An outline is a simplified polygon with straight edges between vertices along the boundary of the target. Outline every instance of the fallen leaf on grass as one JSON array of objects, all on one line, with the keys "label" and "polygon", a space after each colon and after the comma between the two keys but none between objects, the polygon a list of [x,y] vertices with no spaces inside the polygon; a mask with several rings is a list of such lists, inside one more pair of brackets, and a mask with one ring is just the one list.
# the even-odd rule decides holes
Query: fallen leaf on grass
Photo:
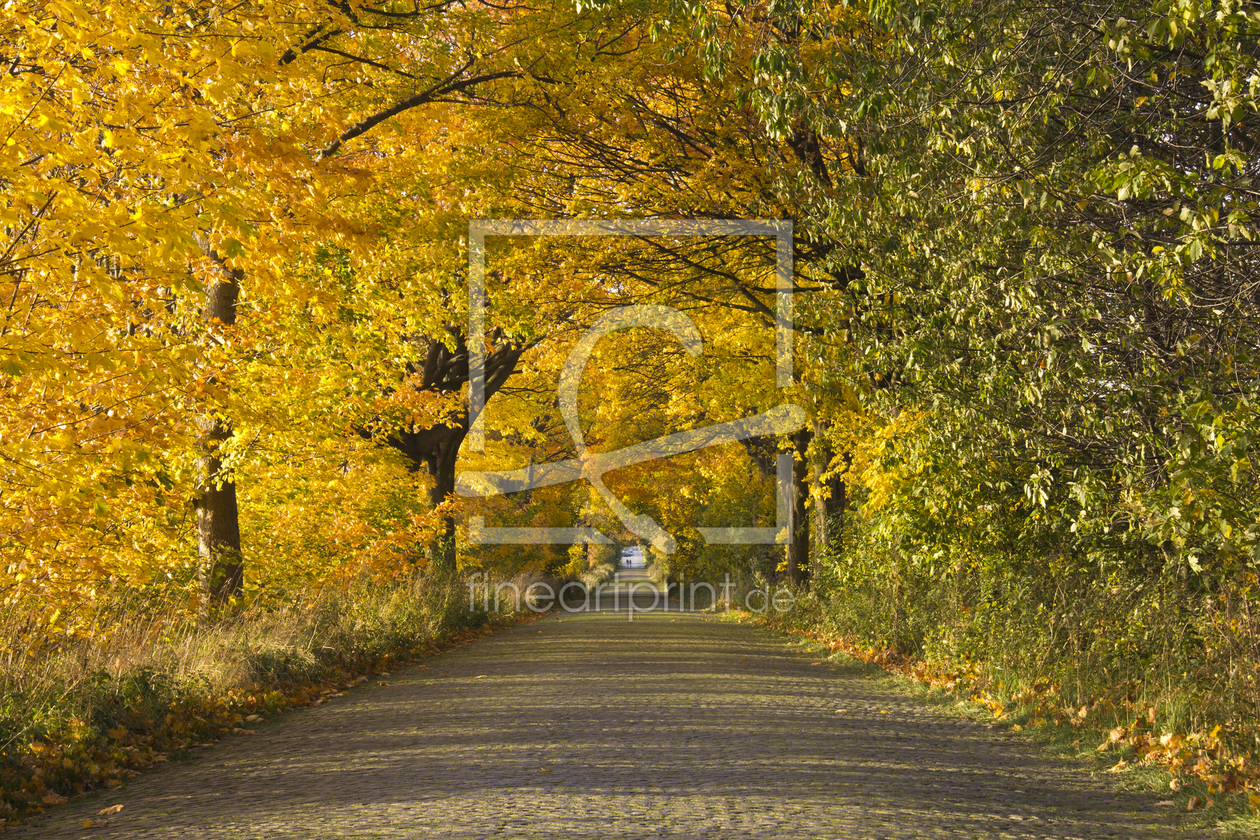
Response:
[{"label": "fallen leaf on grass", "polygon": [[846,714],[850,711],[846,709],[839,709],[835,711],[838,714]]},{"label": "fallen leaf on grass", "polygon": [[67,797],[54,793],[48,793],[40,800],[46,805],[55,805],[62,804],[68,801]]},{"label": "fallen leaf on grass", "polygon": [[378,681],[378,685],[381,686],[387,686],[391,684],[387,681]]},{"label": "fallen leaf on grass", "polygon": [[245,721],[250,722],[260,722],[264,719],[259,715],[255,714],[251,714],[245,718]]},{"label": "fallen leaf on grass", "polygon": [[1174,805],[1174,802],[1171,800],[1162,800],[1154,803],[1154,807],[1166,807]]},{"label": "fallen leaf on grass", "polygon": [[1197,796],[1192,796],[1187,805],[1187,811],[1192,811],[1204,805],[1205,801],[1201,798]]},{"label": "fallen leaf on grass", "polygon": [[124,808],[124,804],[118,804],[102,809],[98,813],[99,816],[110,816],[121,812]]}]

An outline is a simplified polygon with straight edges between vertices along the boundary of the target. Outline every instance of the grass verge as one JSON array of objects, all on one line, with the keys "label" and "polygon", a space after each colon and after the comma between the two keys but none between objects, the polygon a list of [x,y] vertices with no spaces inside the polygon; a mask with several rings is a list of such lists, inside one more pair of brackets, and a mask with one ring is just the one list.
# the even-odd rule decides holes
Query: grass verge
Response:
[{"label": "grass verge", "polygon": [[1101,703],[1095,708],[1055,709],[1053,697],[1022,688],[1017,692],[1004,692],[980,664],[927,662],[888,649],[862,645],[819,628],[817,606],[805,597],[794,610],[758,613],[736,608],[716,612],[724,619],[755,625],[793,638],[813,653],[824,657],[862,663],[878,670],[899,685],[962,716],[1023,735],[1040,748],[1059,757],[1079,761],[1092,770],[1106,772],[1120,789],[1145,791],[1159,796],[1155,807],[1194,813],[1186,828],[1213,829],[1222,837],[1260,837],[1260,798],[1250,756],[1231,752],[1219,739],[1195,738],[1160,730],[1153,710],[1142,711]]},{"label": "grass verge", "polygon": [[[422,575],[386,584],[367,578],[323,591],[301,603],[257,605],[216,623],[199,621],[170,606],[142,604],[135,592],[101,600],[95,611],[92,632],[56,645],[11,646],[0,664],[0,831],[85,791],[123,786],[126,779],[165,761],[208,746],[224,736],[249,734],[249,725],[289,708],[330,702],[373,674],[382,674],[411,661],[467,642],[499,627],[536,618],[535,611],[492,613],[473,610],[461,577]],[[0,620],[0,639],[21,640],[20,615]]]}]

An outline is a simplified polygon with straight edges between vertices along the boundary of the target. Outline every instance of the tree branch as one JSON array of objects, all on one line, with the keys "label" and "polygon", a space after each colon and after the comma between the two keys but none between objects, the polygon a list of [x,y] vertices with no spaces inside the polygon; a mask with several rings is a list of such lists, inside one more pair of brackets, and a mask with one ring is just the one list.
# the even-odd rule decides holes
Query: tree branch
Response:
[{"label": "tree branch", "polygon": [[440,97],[457,92],[463,92],[479,84],[505,78],[516,78],[522,75],[520,71],[503,71],[475,76],[457,82],[453,81],[471,66],[470,61],[454,73],[423,91],[400,101],[391,107],[376,113],[348,129],[314,158],[317,163],[336,153],[343,144],[369,131],[381,123],[410,109],[437,101]]}]

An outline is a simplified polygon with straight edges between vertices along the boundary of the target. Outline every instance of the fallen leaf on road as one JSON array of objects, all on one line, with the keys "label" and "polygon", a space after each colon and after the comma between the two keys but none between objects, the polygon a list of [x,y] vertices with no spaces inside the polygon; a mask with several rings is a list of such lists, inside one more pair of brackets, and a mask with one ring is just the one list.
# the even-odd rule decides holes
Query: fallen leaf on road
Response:
[{"label": "fallen leaf on road", "polygon": [[260,722],[264,719],[259,715],[255,714],[251,714],[245,718],[245,721],[250,722]]},{"label": "fallen leaf on road", "polygon": [[124,808],[124,804],[118,804],[102,809],[98,813],[99,816],[110,816],[121,812]]},{"label": "fallen leaf on road", "polygon": [[835,711],[838,714],[846,714],[850,711],[846,709],[839,709]]},{"label": "fallen leaf on road", "polygon": [[542,767],[538,769],[543,772],[552,772],[550,768]]},{"label": "fallen leaf on road", "polygon": [[1154,807],[1166,807],[1171,806],[1175,803],[1171,800],[1165,800],[1154,803]]},{"label": "fallen leaf on road", "polygon": [[387,681],[378,681],[378,685],[383,686],[387,686],[391,684]]},{"label": "fallen leaf on road", "polygon": [[68,801],[68,798],[55,793],[48,793],[40,800],[46,805],[53,805],[62,804]]},{"label": "fallen leaf on road", "polygon": [[105,819],[90,819],[84,821],[82,824],[82,828],[89,829],[96,828],[100,828],[108,825],[109,820]]}]

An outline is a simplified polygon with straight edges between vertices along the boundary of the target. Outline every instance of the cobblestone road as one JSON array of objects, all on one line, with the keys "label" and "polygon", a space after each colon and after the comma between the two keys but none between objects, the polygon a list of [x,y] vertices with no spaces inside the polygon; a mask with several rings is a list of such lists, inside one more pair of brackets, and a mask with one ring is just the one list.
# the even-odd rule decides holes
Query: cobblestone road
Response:
[{"label": "cobblestone road", "polygon": [[[629,622],[624,614],[561,615],[510,629],[367,685],[327,705],[297,711],[256,727],[256,734],[229,739],[186,762],[170,763],[118,790],[77,799],[11,835],[16,840],[51,838],[586,838],[1017,838],[1182,837],[1148,796],[1117,793],[1083,769],[1037,757],[1027,744],[950,715],[871,680],[862,669],[812,664],[809,656],[745,627],[691,615],[657,612]],[[105,828],[83,830],[81,822],[114,803],[126,806]]]}]

